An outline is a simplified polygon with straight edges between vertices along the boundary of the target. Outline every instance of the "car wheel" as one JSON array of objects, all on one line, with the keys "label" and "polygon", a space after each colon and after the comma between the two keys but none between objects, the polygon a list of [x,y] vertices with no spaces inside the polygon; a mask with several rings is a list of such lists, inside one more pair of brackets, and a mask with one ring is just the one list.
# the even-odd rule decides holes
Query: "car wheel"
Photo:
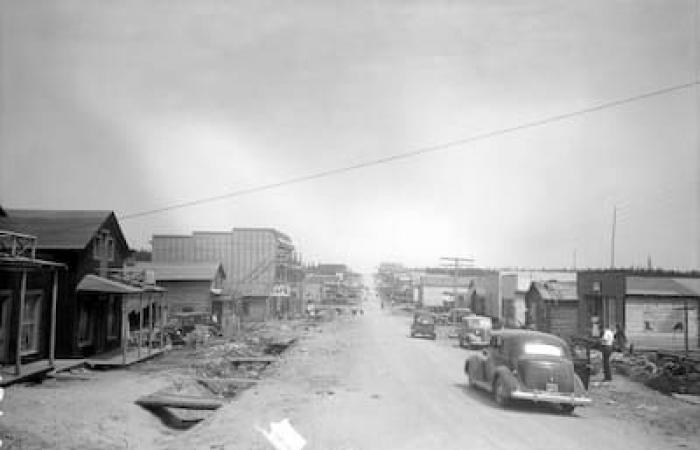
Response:
[{"label": "car wheel", "polygon": [[503,407],[508,406],[510,400],[510,396],[506,385],[502,378],[498,377],[494,383],[494,399],[498,405]]},{"label": "car wheel", "polygon": [[566,404],[560,404],[559,407],[560,412],[564,414],[572,414],[575,408],[575,406],[574,405]]}]

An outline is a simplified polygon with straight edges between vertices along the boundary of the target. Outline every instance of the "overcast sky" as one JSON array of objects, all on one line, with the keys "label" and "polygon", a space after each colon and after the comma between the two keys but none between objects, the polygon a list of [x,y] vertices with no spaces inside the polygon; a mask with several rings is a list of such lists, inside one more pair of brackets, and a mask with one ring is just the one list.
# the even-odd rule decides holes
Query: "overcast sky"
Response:
[{"label": "overcast sky", "polygon": [[[19,1],[0,0],[0,204],[9,208],[110,209],[122,215],[249,188],[472,136],[698,79],[697,1],[640,1],[320,1]],[[571,266],[575,250],[579,267],[609,265],[612,207],[618,206],[616,262],[620,265],[645,265],[649,254],[657,267],[700,267],[700,95],[698,86],[422,156],[239,197],[121,221],[131,247],[146,247],[152,234],[271,225],[289,234],[307,261],[345,262],[368,271],[384,259],[420,266],[437,264],[440,256],[474,256],[479,266]]]}]

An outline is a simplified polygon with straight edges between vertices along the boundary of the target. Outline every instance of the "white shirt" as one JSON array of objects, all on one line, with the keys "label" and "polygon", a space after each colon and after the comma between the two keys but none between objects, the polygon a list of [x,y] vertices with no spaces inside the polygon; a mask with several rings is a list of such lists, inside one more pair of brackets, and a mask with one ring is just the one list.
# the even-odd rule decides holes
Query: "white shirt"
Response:
[{"label": "white shirt", "polygon": [[614,334],[611,330],[606,328],[603,333],[602,340],[602,344],[608,346],[612,346],[614,341]]}]

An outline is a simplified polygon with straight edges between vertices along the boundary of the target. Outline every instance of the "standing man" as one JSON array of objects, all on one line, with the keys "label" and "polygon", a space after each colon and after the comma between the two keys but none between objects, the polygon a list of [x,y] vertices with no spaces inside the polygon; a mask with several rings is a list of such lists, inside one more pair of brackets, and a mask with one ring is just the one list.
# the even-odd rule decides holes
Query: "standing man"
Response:
[{"label": "standing man", "polygon": [[612,351],[614,340],[614,333],[609,327],[605,327],[601,339],[603,358],[604,380],[607,381],[612,381],[610,363],[610,358]]}]

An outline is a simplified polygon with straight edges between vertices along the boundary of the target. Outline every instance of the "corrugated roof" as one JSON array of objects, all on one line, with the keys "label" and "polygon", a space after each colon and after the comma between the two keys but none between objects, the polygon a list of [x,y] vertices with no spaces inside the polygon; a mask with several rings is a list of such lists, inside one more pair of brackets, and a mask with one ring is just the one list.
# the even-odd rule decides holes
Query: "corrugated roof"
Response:
[{"label": "corrugated roof", "polygon": [[135,267],[144,270],[154,270],[157,281],[209,281],[214,279],[219,269],[223,270],[221,263],[201,262],[203,263],[163,264],[157,263],[137,262]]},{"label": "corrugated roof", "polygon": [[700,296],[700,278],[675,278],[674,280],[688,289],[694,292],[696,296]]},{"label": "corrugated roof", "polygon": [[665,277],[642,277],[630,276],[626,278],[626,295],[652,296],[675,297],[679,297],[696,296],[700,295],[697,291],[691,289],[691,279],[686,279],[685,283],[680,282],[681,278],[677,279]]},{"label": "corrugated roof", "polygon": [[543,300],[556,301],[577,301],[578,299],[576,282],[544,281],[533,281],[532,286],[539,291],[540,295]]},{"label": "corrugated roof", "polygon": [[38,238],[37,245],[40,249],[84,249],[95,234],[112,213],[111,211],[49,210],[6,209],[6,217],[0,217],[0,228],[7,229],[36,236]]}]

